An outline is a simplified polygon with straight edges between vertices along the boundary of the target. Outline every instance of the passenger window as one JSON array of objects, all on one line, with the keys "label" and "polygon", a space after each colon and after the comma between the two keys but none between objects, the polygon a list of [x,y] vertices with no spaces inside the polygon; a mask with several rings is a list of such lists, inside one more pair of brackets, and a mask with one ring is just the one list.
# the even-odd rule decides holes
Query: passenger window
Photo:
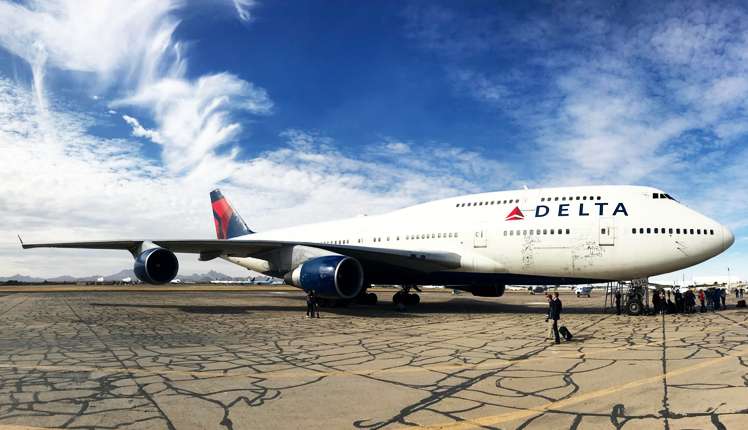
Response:
[{"label": "passenger window", "polygon": [[601,231],[602,234],[606,234],[606,229],[604,228],[602,228]]},{"label": "passenger window", "polygon": [[601,200],[601,196],[597,196],[596,200],[597,198],[597,200]]},{"label": "passenger window", "polygon": [[632,228],[632,234],[636,234],[636,228]]},{"label": "passenger window", "polygon": [[544,235],[547,234],[547,229],[543,229],[543,233]]},{"label": "passenger window", "polygon": [[566,201],[566,197],[562,197],[562,201]]},{"label": "passenger window", "polygon": [[676,234],[680,234],[681,233],[681,229],[679,228],[676,229]]},{"label": "passenger window", "polygon": [[534,230],[529,230],[529,235],[532,236],[534,232]]},{"label": "passenger window", "polygon": [[673,234],[673,228],[669,228],[669,234]]},{"label": "passenger window", "polygon": [[514,231],[512,230],[510,230],[510,236],[513,236],[514,235]]},{"label": "passenger window", "polygon": [[554,229],[550,229],[550,233],[551,235],[554,234]]},{"label": "passenger window", "polygon": [[714,230],[712,229],[710,229],[710,234],[713,235],[714,235]]},{"label": "passenger window", "polygon": [[583,196],[582,199],[583,200],[587,200],[587,196]]},{"label": "passenger window", "polygon": [[570,228],[569,230],[567,227],[566,232],[567,235],[570,234]]},{"label": "passenger window", "polygon": [[545,198],[541,198],[541,202],[544,202],[545,200]]},{"label": "passenger window", "polygon": [[554,201],[558,201],[559,199],[560,198],[556,197],[555,196]]},{"label": "passenger window", "polygon": [[694,234],[694,229],[690,229],[690,234],[694,235],[692,234]]},{"label": "passenger window", "polygon": [[580,196],[576,196],[575,199],[576,200],[580,200]]},{"label": "passenger window", "polygon": [[651,228],[647,228],[646,230],[647,234],[650,234],[651,232]]},{"label": "passenger window", "polygon": [[526,236],[527,234],[527,230],[523,230],[523,236]]},{"label": "passenger window", "polygon": [[701,234],[701,229],[697,229],[697,234]]},{"label": "passenger window", "polygon": [[643,234],[644,232],[644,228],[640,228],[639,231],[640,234]]},{"label": "passenger window", "polygon": [[507,236],[507,231],[504,231],[503,234],[505,236]]},{"label": "passenger window", "polygon": [[657,234],[658,232],[658,228],[654,228],[654,233]]},{"label": "passenger window", "polygon": [[540,235],[541,234],[541,230],[539,229],[536,230],[536,235]]}]

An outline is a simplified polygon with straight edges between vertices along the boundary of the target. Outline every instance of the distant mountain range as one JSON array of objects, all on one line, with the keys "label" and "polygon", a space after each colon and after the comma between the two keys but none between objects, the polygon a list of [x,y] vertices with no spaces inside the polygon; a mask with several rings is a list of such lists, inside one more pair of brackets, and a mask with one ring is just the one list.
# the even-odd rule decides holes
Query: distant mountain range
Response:
[{"label": "distant mountain range", "polygon": [[[38,283],[46,281],[50,283],[92,282],[96,281],[103,275],[94,275],[77,277],[66,275],[48,278],[35,277],[18,274],[10,276],[0,276],[0,282],[15,281],[21,283]],[[254,278],[263,279],[269,278],[261,274],[250,272],[248,276],[244,277],[232,277],[216,271],[212,270],[206,273],[176,276],[183,282],[207,283],[213,281],[243,281]],[[120,281],[126,278],[137,279],[133,271],[126,269],[111,275],[103,276],[105,282],[113,282]]]}]

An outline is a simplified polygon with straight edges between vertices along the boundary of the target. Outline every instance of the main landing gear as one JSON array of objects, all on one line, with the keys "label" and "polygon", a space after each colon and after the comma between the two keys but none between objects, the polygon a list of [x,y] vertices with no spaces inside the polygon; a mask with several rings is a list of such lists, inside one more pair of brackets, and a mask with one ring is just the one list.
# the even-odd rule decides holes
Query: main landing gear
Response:
[{"label": "main landing gear", "polygon": [[378,300],[377,294],[364,292],[357,297],[356,300],[357,303],[363,305],[376,305]]},{"label": "main landing gear", "polygon": [[401,291],[394,294],[392,300],[395,305],[414,306],[420,303],[420,296],[417,294],[408,292],[413,288],[419,291],[415,286],[403,286]]}]

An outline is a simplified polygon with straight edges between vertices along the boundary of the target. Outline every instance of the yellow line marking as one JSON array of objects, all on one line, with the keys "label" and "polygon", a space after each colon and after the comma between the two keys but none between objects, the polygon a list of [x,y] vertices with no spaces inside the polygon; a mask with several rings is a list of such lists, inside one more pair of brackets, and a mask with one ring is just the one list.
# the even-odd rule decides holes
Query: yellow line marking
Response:
[{"label": "yellow line marking", "polygon": [[510,422],[544,413],[550,410],[556,410],[586,401],[603,397],[622,391],[662,381],[663,377],[669,378],[692,372],[702,368],[712,366],[731,359],[748,356],[748,349],[736,354],[730,354],[720,357],[703,361],[699,363],[674,370],[661,374],[602,389],[560,400],[516,411],[473,419],[468,419],[459,422],[424,426],[413,426],[408,428],[417,428],[431,430],[459,430],[490,426]]}]

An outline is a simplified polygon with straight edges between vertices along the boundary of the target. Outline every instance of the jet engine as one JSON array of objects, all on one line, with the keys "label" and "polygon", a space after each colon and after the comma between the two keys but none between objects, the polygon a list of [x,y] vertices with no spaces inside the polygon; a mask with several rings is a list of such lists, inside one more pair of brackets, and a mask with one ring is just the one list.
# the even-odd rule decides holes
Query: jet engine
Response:
[{"label": "jet engine", "polygon": [[329,255],[310,259],[306,261],[287,275],[285,281],[306,291],[314,291],[318,297],[331,299],[352,299],[359,295],[363,287],[364,273],[359,261],[350,257],[335,255]]},{"label": "jet engine", "polygon": [[142,282],[152,284],[162,284],[167,283],[174,279],[177,275],[179,266],[177,258],[173,252],[163,248],[156,247],[145,250],[136,257],[134,265],[134,271],[136,275]]}]

